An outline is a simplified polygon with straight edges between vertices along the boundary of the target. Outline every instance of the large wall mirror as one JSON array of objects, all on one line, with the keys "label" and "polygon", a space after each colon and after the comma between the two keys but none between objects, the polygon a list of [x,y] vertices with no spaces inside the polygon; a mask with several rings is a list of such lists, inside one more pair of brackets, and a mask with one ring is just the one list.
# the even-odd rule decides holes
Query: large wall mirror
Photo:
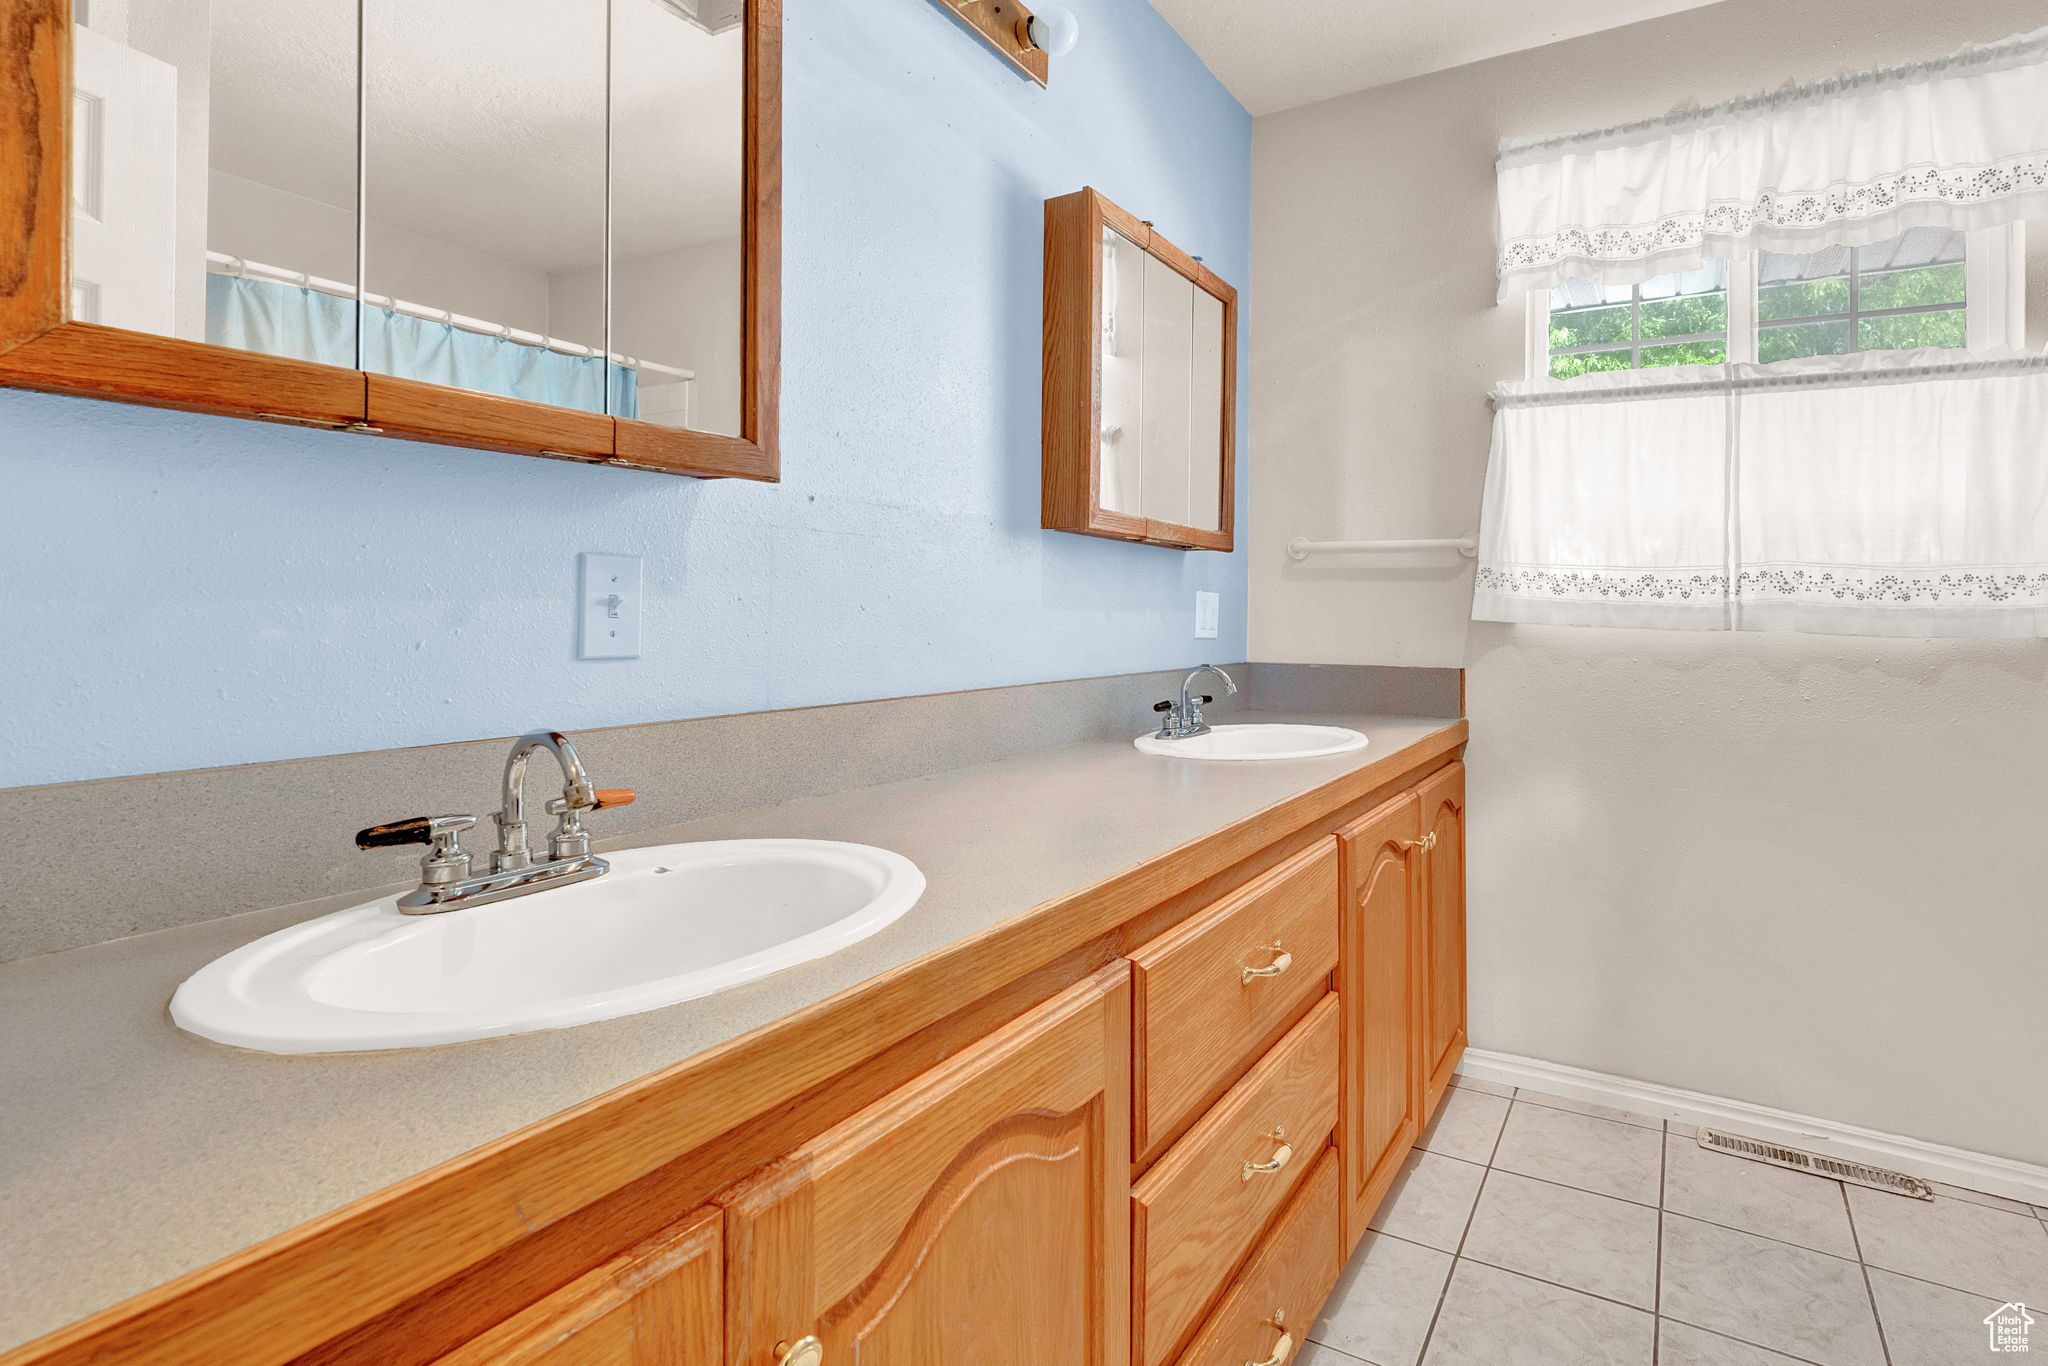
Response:
[{"label": "large wall mirror", "polygon": [[1052,529],[1187,549],[1230,550],[1233,546],[1236,317],[1236,291],[1192,256],[1090,188],[1046,202],[1042,525]]},{"label": "large wall mirror", "polygon": [[0,383],[687,473],[776,478],[780,0],[4,0],[0,143],[13,213],[0,228]]}]

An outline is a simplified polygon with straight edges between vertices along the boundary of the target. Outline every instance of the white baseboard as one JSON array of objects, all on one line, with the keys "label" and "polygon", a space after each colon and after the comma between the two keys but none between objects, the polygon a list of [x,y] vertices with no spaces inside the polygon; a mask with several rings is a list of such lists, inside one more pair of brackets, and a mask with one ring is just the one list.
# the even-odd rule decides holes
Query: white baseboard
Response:
[{"label": "white baseboard", "polygon": [[1795,1113],[1510,1054],[1467,1049],[1457,1071],[1474,1079],[1521,1087],[1556,1096],[1607,1104],[1645,1115],[1716,1128],[1846,1160],[1888,1168],[1930,1180],[2048,1207],[2048,1167],[1993,1156]]}]

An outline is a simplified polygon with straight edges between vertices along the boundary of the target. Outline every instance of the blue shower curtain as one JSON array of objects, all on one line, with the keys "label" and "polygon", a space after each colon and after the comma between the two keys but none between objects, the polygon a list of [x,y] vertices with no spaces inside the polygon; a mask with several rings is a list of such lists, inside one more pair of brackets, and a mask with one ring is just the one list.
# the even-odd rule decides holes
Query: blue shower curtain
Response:
[{"label": "blue shower curtain", "polygon": [[[515,398],[631,418],[637,415],[636,372],[596,358],[572,356],[374,307],[362,306],[361,369]],[[357,302],[299,286],[221,274],[208,275],[208,341],[214,344],[357,369]]]}]

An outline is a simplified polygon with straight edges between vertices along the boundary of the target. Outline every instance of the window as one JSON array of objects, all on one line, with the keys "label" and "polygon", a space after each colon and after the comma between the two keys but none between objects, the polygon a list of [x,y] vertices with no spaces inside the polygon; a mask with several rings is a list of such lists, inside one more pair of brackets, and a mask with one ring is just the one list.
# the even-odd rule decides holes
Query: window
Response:
[{"label": "window", "polygon": [[1946,228],[1916,229],[1884,243],[1858,247],[1837,247],[1808,255],[1759,254],[1757,302],[1757,360],[1767,363],[1794,357],[1931,346],[1960,348],[1966,344],[1966,255],[1964,235]]},{"label": "window", "polygon": [[1716,364],[1728,359],[1728,262],[1710,259],[1701,270],[1661,276],[1637,286],[1603,286],[1575,279],[1551,289],[1548,331],[1549,373],[1556,378],[1569,378],[1589,372],[1686,364]]},{"label": "window", "polygon": [[1775,362],[1799,357],[1924,347],[1983,349],[2007,343],[2009,314],[2005,285],[2013,256],[2024,251],[2020,227],[1966,234],[1943,228],[1918,228],[1882,243],[1803,254],[1748,253],[1734,261],[1710,259],[1697,271],[1663,275],[1635,286],[1607,286],[1576,279],[1530,296],[1530,373],[1566,379],[1592,372],[1740,361]]}]

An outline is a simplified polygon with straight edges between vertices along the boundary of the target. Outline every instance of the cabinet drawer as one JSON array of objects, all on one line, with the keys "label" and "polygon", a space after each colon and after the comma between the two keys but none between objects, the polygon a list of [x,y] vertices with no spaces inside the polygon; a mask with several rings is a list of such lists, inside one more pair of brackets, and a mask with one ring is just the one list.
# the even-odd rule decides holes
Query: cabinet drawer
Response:
[{"label": "cabinet drawer", "polygon": [[1168,1142],[1253,1059],[1280,1026],[1323,992],[1338,957],[1338,865],[1336,841],[1324,840],[1130,955],[1135,967],[1136,1049],[1134,1136],[1136,1154],[1142,1161]]},{"label": "cabinet drawer", "polygon": [[1249,1363],[1293,1361],[1340,1273],[1339,1172],[1336,1154],[1331,1150],[1320,1158],[1299,1192],[1183,1355],[1177,1366],[1244,1366]]},{"label": "cabinet drawer", "polygon": [[1158,1366],[1180,1345],[1273,1215],[1321,1153],[1336,1122],[1339,1045],[1338,999],[1333,992],[1324,999],[1148,1172],[1133,1190],[1134,1334],[1137,1366]]}]

